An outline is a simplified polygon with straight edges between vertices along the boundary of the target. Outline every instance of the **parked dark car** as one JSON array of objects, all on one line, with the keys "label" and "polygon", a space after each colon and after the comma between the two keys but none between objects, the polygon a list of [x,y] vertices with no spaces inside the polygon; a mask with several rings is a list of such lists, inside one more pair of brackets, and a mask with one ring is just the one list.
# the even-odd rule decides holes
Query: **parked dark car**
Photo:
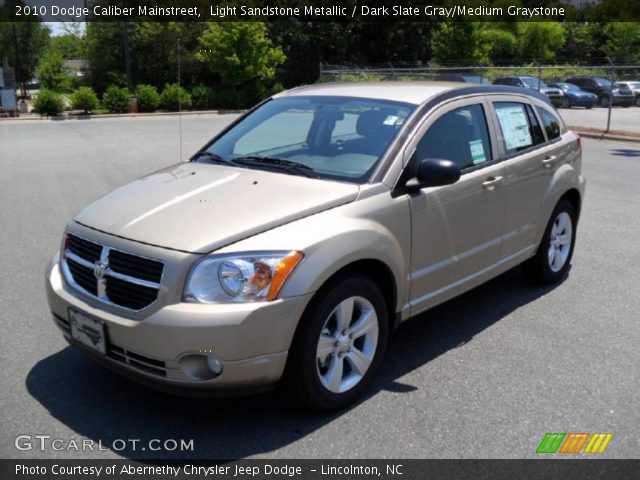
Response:
[{"label": "parked dark car", "polygon": [[566,107],[569,108],[576,106],[587,107],[585,108],[590,109],[597,103],[598,99],[597,95],[586,91],[571,83],[560,82],[549,85],[553,88],[557,88],[562,90],[567,101]]},{"label": "parked dark car", "polygon": [[598,104],[603,107],[607,108],[611,100],[613,106],[619,106],[628,107],[634,104],[635,97],[632,91],[627,88],[620,88],[612,84],[611,80],[601,77],[594,77],[581,76],[568,78],[565,82],[573,84],[588,92],[592,93],[598,96]]},{"label": "parked dark car", "polygon": [[505,76],[496,78],[493,82],[494,85],[507,85],[537,90],[546,95],[554,106],[567,106],[567,101],[562,90],[557,88],[552,88],[543,81],[538,78],[530,76]]},{"label": "parked dark car", "polygon": [[467,75],[459,74],[450,73],[446,74],[441,74],[436,76],[435,81],[448,81],[470,83],[474,84],[489,85],[491,84],[491,81],[485,77],[476,75]]}]

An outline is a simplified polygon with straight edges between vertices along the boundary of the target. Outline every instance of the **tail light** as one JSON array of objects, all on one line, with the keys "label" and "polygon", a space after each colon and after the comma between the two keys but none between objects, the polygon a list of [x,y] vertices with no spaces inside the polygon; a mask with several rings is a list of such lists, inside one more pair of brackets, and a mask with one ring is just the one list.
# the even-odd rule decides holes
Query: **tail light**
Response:
[{"label": "tail light", "polygon": [[576,145],[580,156],[582,155],[582,151],[581,138],[579,134],[577,132],[573,131],[572,132],[576,137]]}]

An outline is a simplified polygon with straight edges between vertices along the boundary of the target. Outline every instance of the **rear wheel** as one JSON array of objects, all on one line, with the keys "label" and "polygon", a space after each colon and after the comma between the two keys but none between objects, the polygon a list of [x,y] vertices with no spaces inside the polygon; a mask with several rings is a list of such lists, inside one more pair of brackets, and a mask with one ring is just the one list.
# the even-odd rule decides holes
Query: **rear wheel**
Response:
[{"label": "rear wheel", "polygon": [[553,212],[545,230],[542,240],[538,248],[536,255],[524,264],[525,270],[529,277],[536,282],[551,284],[559,282],[568,271],[573,253],[575,240],[577,214],[572,204],[565,200],[560,200]]},{"label": "rear wheel", "polygon": [[637,95],[635,99],[635,105],[639,107],[640,107],[640,95]]},{"label": "rear wheel", "polygon": [[608,108],[610,103],[610,99],[609,96],[605,95],[601,96],[603,97],[600,97],[599,103],[601,107]]},{"label": "rear wheel", "polygon": [[380,367],[388,341],[389,321],[388,309],[379,287],[368,278],[360,275],[350,275],[336,279],[319,292],[307,309],[297,332],[289,355],[285,377],[290,390],[301,402],[312,408],[320,410],[333,410],[343,408],[361,398],[370,386]]}]

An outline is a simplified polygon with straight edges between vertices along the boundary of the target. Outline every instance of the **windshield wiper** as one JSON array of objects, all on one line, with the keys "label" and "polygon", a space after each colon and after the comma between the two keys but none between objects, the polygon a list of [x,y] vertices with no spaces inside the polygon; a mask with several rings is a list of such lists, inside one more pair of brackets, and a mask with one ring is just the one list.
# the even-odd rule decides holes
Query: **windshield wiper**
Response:
[{"label": "windshield wiper", "polygon": [[234,161],[226,159],[220,155],[207,151],[197,153],[197,157],[204,157],[211,161],[221,164],[232,166],[238,166]]},{"label": "windshield wiper", "polygon": [[282,170],[301,174],[310,178],[319,178],[313,174],[314,169],[308,165],[288,160],[275,157],[251,156],[246,156],[244,157],[239,157],[234,159],[233,162],[237,164],[252,165],[261,165],[278,168]]}]

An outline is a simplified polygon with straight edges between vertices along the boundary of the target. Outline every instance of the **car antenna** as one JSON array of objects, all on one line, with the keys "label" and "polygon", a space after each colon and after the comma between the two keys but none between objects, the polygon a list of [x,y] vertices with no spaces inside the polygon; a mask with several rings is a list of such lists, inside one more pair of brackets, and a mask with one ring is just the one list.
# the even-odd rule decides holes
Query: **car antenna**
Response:
[{"label": "car antenna", "polygon": [[181,69],[180,46],[180,37],[177,40],[177,70],[178,92],[178,105],[179,127],[179,161],[182,162],[182,115],[181,108],[182,106],[181,101],[182,97],[181,92]]}]

